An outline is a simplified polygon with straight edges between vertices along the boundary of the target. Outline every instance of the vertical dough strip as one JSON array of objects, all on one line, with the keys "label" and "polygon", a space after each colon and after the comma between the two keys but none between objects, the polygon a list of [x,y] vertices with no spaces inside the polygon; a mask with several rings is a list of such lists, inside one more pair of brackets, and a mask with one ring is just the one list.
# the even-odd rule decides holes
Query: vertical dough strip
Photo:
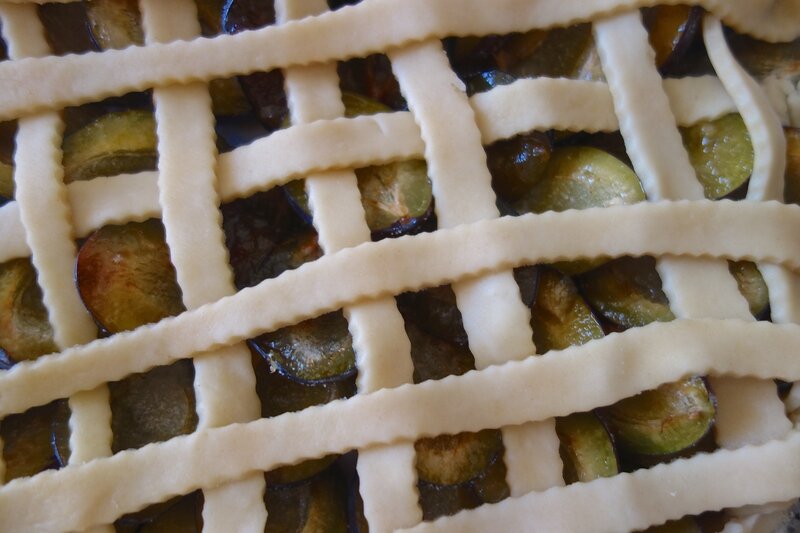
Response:
[{"label": "vertical dough strip", "polygon": [[[32,259],[58,347],[62,349],[88,342],[96,337],[96,329],[78,294],[73,278],[73,268],[77,253],[73,239],[73,232],[61,160],[61,143],[64,124],[58,112],[48,112],[20,119],[16,139],[15,168],[16,199]],[[70,398],[70,464],[81,464],[95,457],[111,455],[111,412],[107,385],[101,385],[94,390],[78,393]],[[14,59],[25,57],[48,55],[50,51],[34,5],[0,5],[0,17],[10,56]],[[111,532],[111,526],[92,528],[95,533]]]},{"label": "vertical dough strip", "polygon": [[[650,200],[671,199],[703,199],[703,193],[684,148],[659,75],[656,70],[654,56],[638,10],[595,23],[594,29],[603,66],[616,106],[622,134],[635,169]],[[658,267],[671,308],[678,318],[708,317],[753,320],[744,297],[740,294],[725,262],[668,257],[658,259]],[[737,447],[747,443],[761,442],[784,435],[790,426],[771,382],[728,378],[716,379],[710,380],[718,400],[716,431],[717,442],[724,447]],[[635,93],[628,87],[637,87]]]},{"label": "vertical dough strip", "polygon": [[[162,216],[171,257],[187,309],[192,309],[236,292],[222,230],[215,172],[216,156],[214,121],[206,83],[194,83],[189,85],[158,88],[153,91],[158,138],[159,165],[158,182]],[[242,342],[193,358],[199,429],[255,420],[260,416],[260,406],[255,389],[255,379],[248,347]],[[228,485],[204,490],[203,516],[204,532],[262,531],[266,518],[263,496],[265,482],[262,474],[256,473]],[[196,37],[200,32],[195,5],[191,0],[141,0],[142,22],[147,44]]]},{"label": "vertical dough strip", "polygon": [[[352,336],[358,371],[357,385],[360,394],[412,382],[413,371],[410,343],[394,298],[390,297],[347,307],[343,310]],[[415,465],[415,451],[412,443],[402,443],[360,450],[357,465],[360,491],[364,507],[364,513],[372,531],[381,532],[414,525],[422,520]],[[320,245],[326,254],[369,241],[370,237],[355,173],[352,169],[307,176],[305,185]],[[301,123],[344,116],[344,111],[335,62],[321,65],[286,69],[284,73],[286,92],[293,123]],[[276,14],[279,23],[325,12],[329,8],[324,0],[276,0]]]},{"label": "vertical dough strip", "polygon": [[[453,72],[438,40],[391,51],[389,55],[402,90],[410,109],[418,122],[426,145],[425,153],[433,188],[439,227],[444,228],[478,220],[495,218],[499,215],[479,131],[463,85]],[[454,284],[453,288],[472,352],[478,369],[535,353],[530,323],[530,311],[523,304],[511,270]],[[553,421],[549,420],[503,429],[507,478],[513,496],[535,489],[563,484],[561,460]]]}]

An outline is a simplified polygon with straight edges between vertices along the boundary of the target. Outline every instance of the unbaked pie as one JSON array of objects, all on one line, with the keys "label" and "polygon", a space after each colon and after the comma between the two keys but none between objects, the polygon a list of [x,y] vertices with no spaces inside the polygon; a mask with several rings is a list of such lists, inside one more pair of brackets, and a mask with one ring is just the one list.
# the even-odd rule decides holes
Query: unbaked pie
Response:
[{"label": "unbaked pie", "polygon": [[625,531],[661,527],[668,531],[771,531],[788,528],[800,494],[800,390],[791,384],[800,378],[800,207],[800,0],[705,0],[688,7],[620,0],[365,0],[354,2],[315,0],[154,0],[45,4],[20,0],[0,3],[2,31],[8,58],[0,66],[0,254],[0,428],[6,484],[0,487],[0,531],[308,531]]}]

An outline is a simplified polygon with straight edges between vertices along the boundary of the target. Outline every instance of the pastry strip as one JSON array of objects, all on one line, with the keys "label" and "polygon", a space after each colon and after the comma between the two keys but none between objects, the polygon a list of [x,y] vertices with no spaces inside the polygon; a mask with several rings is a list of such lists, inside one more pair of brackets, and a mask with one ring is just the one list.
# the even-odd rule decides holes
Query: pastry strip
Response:
[{"label": "pastry strip", "polygon": [[[214,120],[207,86],[201,82],[190,85],[160,88],[153,91],[158,142],[158,188],[166,239],[186,308],[191,309],[234,293],[233,277],[224,243],[214,171],[216,159]],[[193,359],[195,393],[198,417],[198,429],[254,420],[260,416],[260,405],[255,388],[255,379],[249,351],[245,343],[238,343]],[[255,474],[231,484],[203,491],[203,531],[262,531],[267,515],[263,499],[265,481],[262,475]],[[190,38],[201,33],[195,6],[191,0],[143,0],[140,4],[143,28],[148,43]]]},{"label": "pastry strip", "polygon": [[[746,123],[754,148],[754,169],[748,187],[747,199],[755,201],[774,200],[783,201],[784,176],[786,163],[786,143],[779,118],[775,116],[766,96],[755,82],[736,61],[726,43],[719,21],[707,16],[704,22],[704,38],[710,59],[722,76],[722,82],[736,99],[736,106]],[[800,322],[800,281],[796,274],[768,265],[759,265],[769,289],[771,319],[777,323]]]},{"label": "pastry strip", "polygon": [[[748,20],[759,21],[753,23],[758,25],[758,22],[764,23],[765,20],[769,20],[769,13],[777,20],[782,20],[783,22],[790,21],[789,23],[784,25],[783,29],[787,31],[797,31],[795,30],[786,30],[786,28],[791,28],[790,24],[794,15],[795,19],[797,15],[796,11],[790,12],[791,5],[787,2],[779,2],[768,5],[764,2],[750,2],[749,4],[741,6],[737,12],[737,13],[745,15],[743,20]],[[428,4],[424,5],[421,3],[414,8],[418,9],[423,15],[417,14],[418,17],[422,17],[422,19],[426,24],[430,21],[434,21],[431,24],[432,31],[436,31],[435,29],[439,24],[446,25],[446,26],[451,24],[459,28],[471,28],[471,24],[478,22],[473,18],[473,14],[468,14],[468,8],[460,12],[455,16],[451,16],[450,13],[443,15],[444,11],[438,10],[443,6]],[[570,9],[574,6],[567,6],[563,8],[550,1],[544,0],[534,6],[525,3],[530,9],[526,12],[530,17],[530,12],[538,11],[537,13],[539,21],[546,21],[548,16],[554,17],[556,18],[564,16],[565,12],[568,14]],[[294,29],[290,32],[286,31],[286,35],[282,34],[277,30],[273,29],[264,31],[264,35],[277,35],[277,37],[272,40],[281,40],[281,35],[288,36],[287,39],[290,40],[298,35],[302,36],[304,31],[308,30],[309,27],[314,28],[315,21],[313,20],[304,27],[302,23],[296,26],[293,26]],[[298,293],[292,292],[292,289],[288,287],[288,282],[289,281],[295,278],[288,277],[284,279],[283,285],[279,282],[272,286],[273,290],[263,290],[269,296],[273,296],[273,293],[280,295],[282,291],[290,296],[303,296]],[[356,8],[362,10],[357,12],[360,13],[369,15],[370,14],[381,13],[382,6],[390,5],[390,6],[394,5],[394,2],[389,1],[381,3],[376,0],[367,8]],[[591,9],[612,9],[621,9],[621,8],[625,2],[612,2],[599,1],[591,3]],[[361,289],[362,293],[356,292],[356,296],[352,296],[352,298],[356,298],[352,302],[356,302],[358,294],[364,295],[365,298],[371,298],[375,295],[380,294],[384,294],[387,289],[386,287],[380,287],[372,286],[372,292]],[[338,37],[332,34],[324,34],[325,27],[325,23],[319,23],[317,29],[318,30],[323,30],[317,35],[310,35],[314,32],[309,31],[307,37],[311,38],[320,37],[323,41],[326,39],[332,39],[337,42],[339,42]],[[465,169],[469,172],[475,172],[476,170],[480,173],[485,171],[485,165],[472,161],[470,164],[464,165]],[[444,2],[441,4],[448,6],[451,4],[463,7],[470,7],[472,3],[464,1],[460,2],[453,1],[451,2]],[[510,13],[504,13],[494,18],[490,21],[490,24],[494,24],[501,20],[504,21],[510,20],[508,17]],[[118,339],[109,343],[113,349],[118,341],[120,346],[124,347],[124,344],[129,337],[121,336]],[[411,242],[422,243],[420,246],[415,245],[413,246],[414,250],[416,252],[418,247],[420,251],[425,251],[425,247],[424,245],[426,241],[422,240],[416,240]],[[731,6],[730,4],[723,4],[718,5],[719,12],[724,15]],[[128,57],[130,56],[135,58],[136,54],[145,55],[150,52],[138,52],[134,51],[130,54],[126,53],[121,53],[120,57]],[[373,268],[377,268],[382,263],[378,260],[370,261],[370,265],[366,265],[366,269]],[[515,2],[507,1],[508,7],[512,9],[515,5],[517,9],[524,4],[520,2]],[[754,495],[750,501],[753,502],[760,502],[760,498],[765,497],[761,491],[758,495]],[[533,246],[541,246],[543,250],[548,251],[548,245],[542,242],[536,241]],[[502,261],[498,261],[497,269],[501,270],[510,266]],[[170,329],[169,323],[176,324],[175,323],[181,324],[181,319],[177,319],[172,322],[170,322],[162,328],[168,330]],[[344,48],[338,49],[334,46],[332,49],[337,50],[348,50],[349,43],[346,42],[340,46]],[[250,41],[251,46],[257,39],[244,39],[236,42],[245,42]],[[225,307],[221,301],[219,304],[215,304],[204,310],[212,309],[216,306]],[[346,298],[351,297],[343,295],[339,297],[340,302],[346,303]],[[255,301],[249,301],[250,305],[246,309],[255,309]],[[342,40],[346,40],[349,39],[349,34],[343,32],[342,36]],[[334,23],[326,23],[335,26],[337,18],[333,17],[325,20],[334,20]],[[407,6],[417,3],[412,0],[406,4],[401,7],[409,7]],[[441,142],[442,138],[437,135],[433,137],[437,142]],[[653,339],[647,339],[651,342],[657,341],[656,335],[652,334]],[[397,27],[401,30],[405,31],[405,28],[401,27],[403,23],[398,23]],[[207,347],[215,346],[215,340],[212,340]],[[162,175],[161,180],[166,180],[170,177],[167,175]],[[423,283],[427,283],[426,279],[431,279],[424,276],[418,279],[423,279]],[[481,195],[479,202],[488,197],[487,195]],[[168,210],[165,210],[165,216],[169,219],[170,216]],[[514,356],[513,349],[505,356]],[[451,195],[443,195],[448,201],[451,199]],[[238,298],[241,300],[248,301],[245,297],[240,298],[237,296],[231,300]],[[323,187],[328,187],[332,185],[329,183],[323,183]],[[470,120],[469,122],[468,129],[474,127]],[[304,272],[315,272],[311,267]],[[435,427],[435,431],[441,431],[440,428],[445,426]],[[168,220],[166,221],[167,225],[172,227],[172,223]],[[318,306],[325,304],[320,304],[318,299],[314,304]],[[409,137],[408,139],[417,142],[416,136],[415,138]],[[304,280],[303,276],[298,275],[300,282]],[[540,236],[534,233],[534,241]],[[197,333],[197,331],[189,332],[191,331],[185,331],[186,334],[193,333]],[[225,47],[221,45],[210,45],[213,46],[217,46],[221,49]],[[323,295],[322,300],[331,296],[329,295]],[[205,326],[199,321],[193,325],[197,326],[199,324]],[[637,488],[642,489],[647,484],[643,484]],[[354,262],[355,267],[357,268],[362,266]],[[389,40],[397,36],[395,35],[390,35]],[[374,250],[383,250],[385,249],[375,247]],[[482,25],[481,29],[475,31],[484,31],[484,27]],[[442,258],[439,260],[444,261],[451,258]],[[209,299],[212,300],[216,299],[219,296],[215,296]],[[619,480],[616,484],[621,484],[625,482]],[[57,527],[65,527],[60,522]],[[165,341],[165,346],[169,344],[169,340]],[[36,255],[36,248],[33,247],[35,257]],[[151,329],[155,330],[160,326],[156,326]],[[8,375],[19,375],[12,372]],[[336,297],[335,290],[331,293]],[[227,40],[228,44],[234,40]],[[207,172],[207,168],[200,170]],[[26,214],[25,209],[23,209],[23,215]],[[299,26],[302,29],[295,31]],[[364,305],[364,304],[358,301],[359,305]],[[791,493],[794,497],[796,491]],[[276,446],[279,444],[274,443],[270,443]],[[471,149],[471,153],[475,153],[475,151]],[[538,249],[535,253],[541,253]],[[310,276],[312,281],[314,280],[313,276]],[[295,315],[293,319],[296,319],[298,315]],[[164,490],[162,486],[157,488]],[[776,220],[771,223],[777,224]],[[155,210],[160,211],[157,206]],[[413,27],[412,30],[416,30],[416,27]],[[677,213],[680,211],[676,209],[675,212]],[[468,308],[473,307],[468,305],[466,307]],[[132,334],[131,337],[135,336],[137,334]],[[282,179],[287,179],[285,175]],[[23,208],[24,208],[24,204],[20,204]],[[251,297],[253,293],[248,293]],[[194,442],[190,438],[189,442]],[[393,26],[391,29],[397,29]],[[268,55],[273,52],[267,52]],[[478,148],[477,152],[480,152],[479,147]],[[188,314],[183,316],[188,316],[192,314]],[[153,448],[156,449],[164,449],[162,448]],[[716,5],[716,1],[712,3]],[[382,14],[386,15],[389,13],[384,13]],[[186,45],[190,47],[194,45]],[[575,231],[577,235],[577,227]],[[475,273],[479,273],[482,271],[478,271]],[[268,289],[271,285],[267,285]],[[229,340],[233,337],[229,336]],[[201,440],[199,436],[197,440]],[[729,499],[725,501],[729,503]],[[423,132],[426,130],[423,127]],[[88,350],[91,354],[91,349]],[[413,20],[414,16],[410,19]],[[296,34],[294,37],[291,35]],[[511,13],[514,13],[513,9]],[[344,55],[348,55],[345,52]],[[438,162],[441,159],[437,159]],[[534,253],[533,251],[528,253]],[[463,301],[463,298],[459,299]],[[343,306],[343,303],[339,304]],[[228,335],[227,333],[222,335]],[[119,460],[123,462],[123,459]],[[794,488],[790,489],[794,491]],[[400,33],[402,36],[402,31]],[[543,217],[543,219],[547,219]],[[353,251],[354,255],[355,251]],[[335,261],[333,261],[334,265]],[[35,365],[33,365],[36,369]]]},{"label": "pastry strip", "polygon": [[[427,436],[518,424],[590,409],[693,374],[743,375],[800,379],[800,326],[730,320],[678,320],[668,323],[655,323],[557,352],[424,383],[383,390],[248,423],[208,429],[74,467],[42,473],[32,478],[17,480],[0,489],[0,530],[71,530],[87,527],[174,495],[240,478],[244,474],[330,453]],[[741,450],[749,462],[754,454],[769,465],[776,456],[781,462],[780,472],[774,472],[774,483],[754,485],[748,499],[758,502],[775,497],[774,487],[780,487],[779,497],[784,500],[800,495],[798,437],[795,432],[787,441]],[[679,505],[663,504],[662,512],[684,514],[701,508],[741,504],[740,485],[721,489],[722,501],[714,500],[705,484],[700,489],[708,499]],[[631,489],[648,498],[649,482],[624,475],[615,479],[630,479]],[[657,466],[658,472],[675,467],[677,476],[687,476],[696,462]],[[728,472],[750,471],[734,459],[723,459]],[[724,451],[711,457],[734,458],[742,456]],[[599,482],[592,491],[602,492],[607,485]],[[563,394],[564,390],[582,390],[582,394]],[[768,342],[774,349],[764,353],[763,346]],[[650,499],[651,505],[658,506],[658,499]],[[226,461],[215,460],[225,453]]]},{"label": "pastry strip", "polygon": [[[780,264],[793,269],[800,268],[800,246],[794,230],[800,223],[800,207],[776,203],[699,202],[649,203],[489,220],[437,232],[365,244],[329,255],[213,303],[154,324],[30,362],[22,362],[0,376],[0,414],[10,414],[156,366],[242,340],[367,299],[438,285],[522,265],[601,256],[678,254],[687,256],[753,260]],[[482,254],[471,254],[471,247],[481,250]],[[60,378],[70,374],[69,381]]]},{"label": "pastry strip", "polygon": [[[725,40],[719,20],[712,17],[705,17],[703,36],[709,56],[723,83],[734,97],[738,108],[748,128],[754,149],[754,169],[748,185],[747,199],[757,201],[772,199],[782,200],[786,159],[786,144],[779,117],[774,112],[765,93],[735,60]],[[793,272],[774,265],[760,264],[759,268],[769,291],[771,320],[776,323],[800,323],[800,278]],[[791,396],[785,400],[787,412],[790,417],[794,407]]]},{"label": "pastry strip", "polygon": [[[467,511],[404,531],[421,533],[438,531],[479,532],[490,530],[509,531],[553,531],[572,533],[591,531],[599,533],[640,530],[688,515],[699,514],[704,511],[742,505],[749,502],[769,503],[793,497],[800,493],[800,434],[795,432],[782,441],[773,441],[766,445],[732,451],[723,450],[710,454],[676,461],[632,473],[597,479],[588,483],[576,483],[562,489],[536,493]],[[709,487],[708,480],[714,480],[713,487]],[[623,512],[608,512],[613,509]]]},{"label": "pastry strip", "polygon": [[[228,201],[284,183],[293,177],[335,168],[351,168],[395,160],[421,157],[424,149],[418,128],[409,113],[397,112],[351,119],[337,119],[297,125],[220,156],[217,173],[222,200]],[[565,128],[586,131],[613,131],[619,127],[611,109],[610,94],[605,84],[565,80],[536,79],[519,81],[511,85],[473,96],[471,100],[485,143],[533,129]],[[72,183],[67,186],[76,235],[84,236],[105,224],[139,221],[160,216],[156,172],[143,172],[136,175],[124,175]],[[706,77],[664,81],[672,106],[680,105],[683,112],[676,117],[681,125],[688,125],[705,118],[712,118],[735,109],[716,78]],[[29,254],[16,203],[11,202],[0,208],[0,262]],[[540,106],[535,103],[554,97],[565,102],[586,101],[594,112],[573,114],[571,105]],[[514,117],[514,127],[496,127],[512,110]],[[556,108],[564,114],[562,119],[543,112],[543,107]],[[328,149],[321,150],[332,138],[337,140]]]},{"label": "pastry strip", "polygon": [[[392,296],[345,307],[344,312],[352,338],[358,371],[357,384],[359,393],[373,392],[386,387],[395,387],[412,381],[413,371],[410,342],[406,333],[403,319]],[[416,485],[415,452],[411,442],[398,445],[359,450],[357,469],[365,517],[372,531],[388,531],[414,524],[423,519]],[[370,241],[370,230],[367,224],[355,172],[347,170],[307,176],[305,186],[313,212],[313,223],[318,232],[320,245],[326,254]],[[317,120],[341,117],[345,110],[341,97],[335,62],[322,65],[287,69],[284,73],[288,103],[294,123],[307,123]],[[325,0],[307,0],[303,2],[280,1],[276,2],[276,15],[280,23],[328,11]],[[395,145],[395,139],[384,139],[384,146]],[[416,131],[408,139],[418,139],[420,134]]]},{"label": "pastry strip", "polygon": [[[655,59],[638,11],[594,24],[598,48],[620,120],[620,128],[633,164],[650,199],[702,199],[703,191],[684,147],[655,65]],[[686,318],[712,317],[754,320],[725,262],[672,257],[659,259],[657,265],[671,308],[676,316]],[[789,429],[783,406],[777,397],[773,384],[750,381],[711,380],[718,402],[715,430],[717,442],[724,447],[736,447],[758,438],[760,442],[781,436]]]},{"label": "pastry strip", "polygon": [[[733,97],[750,135],[754,151],[753,172],[748,184],[747,201],[783,200],[784,176],[786,169],[786,143],[780,119],[771,106],[769,99],[762,89],[737,62],[733,56],[724,37],[720,20],[707,15],[704,19],[703,35],[709,57],[720,75],[722,83]],[[769,291],[771,321],[778,323],[800,323],[800,278],[793,272],[774,265],[760,264],[759,268]],[[779,434],[780,427],[772,433]],[[753,413],[754,416],[760,417],[760,413]]]},{"label": "pastry strip", "polygon": [[[61,163],[61,135],[64,125],[57,112],[31,116],[20,120],[16,137],[15,170],[16,197],[22,224],[40,285],[57,346],[64,348],[88,342],[97,335],[95,325],[82,303],[73,280],[73,268],[76,258],[76,253]],[[95,457],[110,455],[111,435],[110,423],[111,417],[107,387],[103,385],[92,391],[80,392],[70,399],[70,464],[80,464]],[[34,6],[0,6],[4,32],[9,45],[9,53],[16,58],[46,54],[50,51]]]},{"label": "pastry strip", "polygon": [[[600,0],[593,2],[554,0],[495,0],[489,4],[482,0],[380,0],[363,3],[344,12],[336,11],[284,25],[217,37],[79,55],[60,58],[52,57],[0,63],[0,91],[5,97],[0,103],[0,119],[4,120],[47,109],[53,109],[168,84],[200,81],[246,73],[368,55],[373,52],[449,35],[500,34],[566,25],[661,2],[646,0]],[[800,35],[800,15],[793,0],[705,0],[697,2],[737,29],[768,40],[790,40]],[[103,71],[106,76],[94,76]]]},{"label": "pastry strip", "polygon": [[[463,85],[453,71],[439,41],[432,41],[390,52],[390,58],[408,105],[419,125],[426,148],[425,153],[432,185],[439,228],[446,228],[465,223],[499,216],[478,128]],[[475,364],[478,369],[535,353],[530,322],[530,311],[523,303],[511,270],[456,283],[453,288]],[[531,424],[504,431],[505,457],[508,483],[512,494],[521,494],[533,489],[562,484],[562,467],[553,422],[545,421],[542,426]],[[537,472],[539,479],[528,476],[527,472]]]}]

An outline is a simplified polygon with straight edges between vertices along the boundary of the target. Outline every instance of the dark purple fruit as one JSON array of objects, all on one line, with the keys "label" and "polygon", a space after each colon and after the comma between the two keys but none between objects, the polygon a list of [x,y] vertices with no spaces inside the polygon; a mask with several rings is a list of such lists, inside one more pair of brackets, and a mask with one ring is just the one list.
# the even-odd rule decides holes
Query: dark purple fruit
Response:
[{"label": "dark purple fruit", "polygon": [[[299,411],[308,407],[327,403],[337,399],[346,398],[356,394],[355,377],[337,381],[315,384],[303,384],[275,372],[261,356],[254,355],[252,359],[256,376],[257,390],[262,406],[262,417],[273,417],[284,413]],[[334,455],[309,460],[293,465],[284,466],[267,473],[267,478],[270,483],[282,485],[293,484],[313,476],[325,469],[336,459]]]},{"label": "dark purple fruit", "polygon": [[265,496],[268,517],[266,530],[280,532],[299,532],[310,533],[319,532],[344,533],[348,532],[347,511],[347,488],[339,473],[331,469],[303,484],[292,486],[268,486]]},{"label": "dark purple fruit", "polygon": [[202,531],[202,517],[203,497],[202,492],[198,491],[188,495],[175,497],[163,502],[151,505],[139,511],[125,515],[116,520],[114,525],[117,533],[139,533],[143,532],[158,533],[193,533]]},{"label": "dark purple fruit", "polygon": [[339,63],[338,72],[342,92],[357,94],[382,104],[393,110],[402,110],[407,108],[405,100],[401,94],[399,85],[392,72],[390,61],[385,54],[375,54],[364,58],[355,58]]},{"label": "dark purple fruit", "polygon": [[796,128],[784,128],[787,145],[787,164],[785,176],[785,202],[792,203],[800,204],[800,129]]},{"label": "dark purple fruit", "polygon": [[475,508],[484,503],[475,489],[469,484],[452,485],[442,486],[430,484],[420,480],[418,483],[418,487],[423,515],[423,520],[430,521],[442,516],[450,516],[462,510]]},{"label": "dark purple fruit", "polygon": [[648,257],[637,258],[622,257],[608,262],[580,276],[576,281],[581,292],[591,306],[605,319],[610,321],[624,329],[641,326],[657,321],[673,321],[674,316],[670,309],[668,300],[662,290],[661,280],[655,267],[655,259]]},{"label": "dark purple fruit", "polygon": [[438,338],[466,347],[468,343],[467,335],[464,329],[461,314],[456,304],[456,299],[451,287],[447,285],[412,293],[405,293],[398,296],[398,302],[401,312],[424,331]]},{"label": "dark purple fruit", "polygon": [[499,197],[508,202],[516,202],[544,175],[552,150],[550,140],[546,134],[539,132],[532,132],[496,142],[486,148],[488,166],[492,176],[492,186]]},{"label": "dark purple fruit", "polygon": [[411,355],[414,366],[414,372],[413,379],[415,383],[431,380],[441,379],[450,375],[461,375],[475,368],[474,357],[466,346],[454,343],[434,336],[426,332],[414,322],[407,319],[405,323],[405,328],[411,343]]},{"label": "dark purple fruit", "polygon": [[270,274],[270,267],[264,266],[274,249],[302,226],[302,221],[294,215],[294,211],[287,201],[281,189],[276,188],[266,192],[258,193],[246,199],[242,199],[222,205],[223,225],[230,262],[234,272],[236,287],[242,288],[254,285],[268,277],[274,277],[277,273]]},{"label": "dark purple fruit", "polygon": [[95,42],[86,30],[88,23],[86,12],[85,2],[72,2],[70,3],[48,3],[37,6],[39,17],[45,29],[47,41],[51,49],[56,55],[75,54],[96,50]]},{"label": "dark purple fruit", "polygon": [[643,9],[643,22],[648,30],[650,43],[655,52],[657,65],[661,72],[668,72],[674,67],[679,64],[699,34],[703,12],[702,8],[682,5],[668,6],[664,5]]},{"label": "dark purple fruit", "polygon": [[282,328],[276,331],[261,335],[252,341],[258,353],[267,359],[271,367],[284,375],[301,382],[311,384],[346,379],[356,373],[355,356],[347,323],[342,312],[337,311]]},{"label": "dark purple fruit", "polygon": [[[283,76],[281,70],[277,69],[269,72],[258,72],[239,77],[242,88],[250,103],[264,126],[270,131],[278,130],[284,123],[288,116],[288,110],[285,93],[283,87]],[[246,30],[259,28],[276,23],[273,2],[268,0],[227,0],[223,7],[221,24],[224,31],[229,34],[235,34]]]},{"label": "dark purple fruit", "polygon": [[16,478],[34,475],[44,470],[57,467],[56,461],[51,443],[53,417],[56,409],[55,402],[44,406],[35,407],[23,413],[11,415],[4,418],[0,427],[0,437],[3,443],[2,453],[6,468],[4,481],[9,481]]}]

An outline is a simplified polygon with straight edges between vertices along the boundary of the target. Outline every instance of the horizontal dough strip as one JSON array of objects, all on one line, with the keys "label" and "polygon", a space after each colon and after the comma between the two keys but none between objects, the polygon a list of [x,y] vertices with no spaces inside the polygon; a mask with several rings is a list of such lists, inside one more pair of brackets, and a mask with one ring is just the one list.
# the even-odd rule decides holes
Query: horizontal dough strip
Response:
[{"label": "horizontal dough strip", "polygon": [[364,244],[329,255],[210,304],[160,322],[27,362],[22,362],[0,376],[0,415],[5,416],[141,371],[233,343],[361,301],[456,281],[522,265],[584,257],[668,254],[748,260],[778,264],[793,269],[800,268],[800,244],[794,228],[800,227],[800,207],[776,202],[759,203],[720,201],[650,203],[494,219],[440,231]]},{"label": "horizontal dough strip", "polygon": [[[397,112],[347,119],[325,120],[291,127],[220,156],[217,170],[222,201],[229,201],[285,183],[295,177],[338,168],[353,168],[395,160],[422,157],[424,149],[419,130],[409,112]],[[541,78],[524,80],[472,97],[471,101],[485,144],[529,130],[560,129],[578,131],[614,131],[618,126],[607,85],[599,82]],[[140,221],[160,216],[156,172],[145,172],[135,175],[124,175],[72,183],[67,186],[76,235],[82,237],[106,224]],[[665,80],[665,88],[680,124],[688,125],[734,111],[734,105],[716,77],[707,77]],[[11,202],[0,208],[0,262],[29,255],[16,203]],[[556,93],[560,97],[548,104]]]},{"label": "horizontal dough strip", "polygon": [[[457,35],[501,34],[562,25],[663,2],[655,0],[606,0],[588,3],[581,0],[495,0],[491,3],[480,0],[379,0],[281,25],[229,35],[76,55],[25,59],[0,63],[0,119],[6,120],[46,109],[56,109],[143,89],[198,80],[202,81],[239,74],[362,56],[426,39]],[[769,40],[790,40],[800,34],[800,11],[793,0],[705,0],[698,3],[733,26]]]},{"label": "horizontal dough strip", "polygon": [[[592,409],[693,374],[777,377],[787,380],[800,379],[800,326],[730,320],[682,320],[666,323],[655,323],[568,349],[421,384],[381,390],[271,418],[202,431],[75,467],[41,473],[32,478],[15,480],[0,489],[0,531],[81,530],[97,523],[110,522],[120,515],[201,487],[213,487],[255,471],[266,471],[307,458],[441,434],[451,434],[517,424]],[[799,468],[796,463],[788,462],[788,474]],[[800,488],[794,485],[792,496],[800,496]],[[761,494],[751,494],[753,501],[760,501]],[[743,504],[737,500],[722,504]],[[772,350],[762,350],[768,342]]]},{"label": "horizontal dough strip", "polygon": [[789,500],[800,495],[800,433],[794,431],[785,439],[760,446],[700,455],[628,474],[623,474],[538,493],[530,493],[520,498],[508,499],[494,505],[486,505],[403,531],[419,533],[454,531],[465,533],[488,531],[556,531],[563,533],[592,531],[597,533],[639,530],[687,515],[696,515],[704,511]]}]

